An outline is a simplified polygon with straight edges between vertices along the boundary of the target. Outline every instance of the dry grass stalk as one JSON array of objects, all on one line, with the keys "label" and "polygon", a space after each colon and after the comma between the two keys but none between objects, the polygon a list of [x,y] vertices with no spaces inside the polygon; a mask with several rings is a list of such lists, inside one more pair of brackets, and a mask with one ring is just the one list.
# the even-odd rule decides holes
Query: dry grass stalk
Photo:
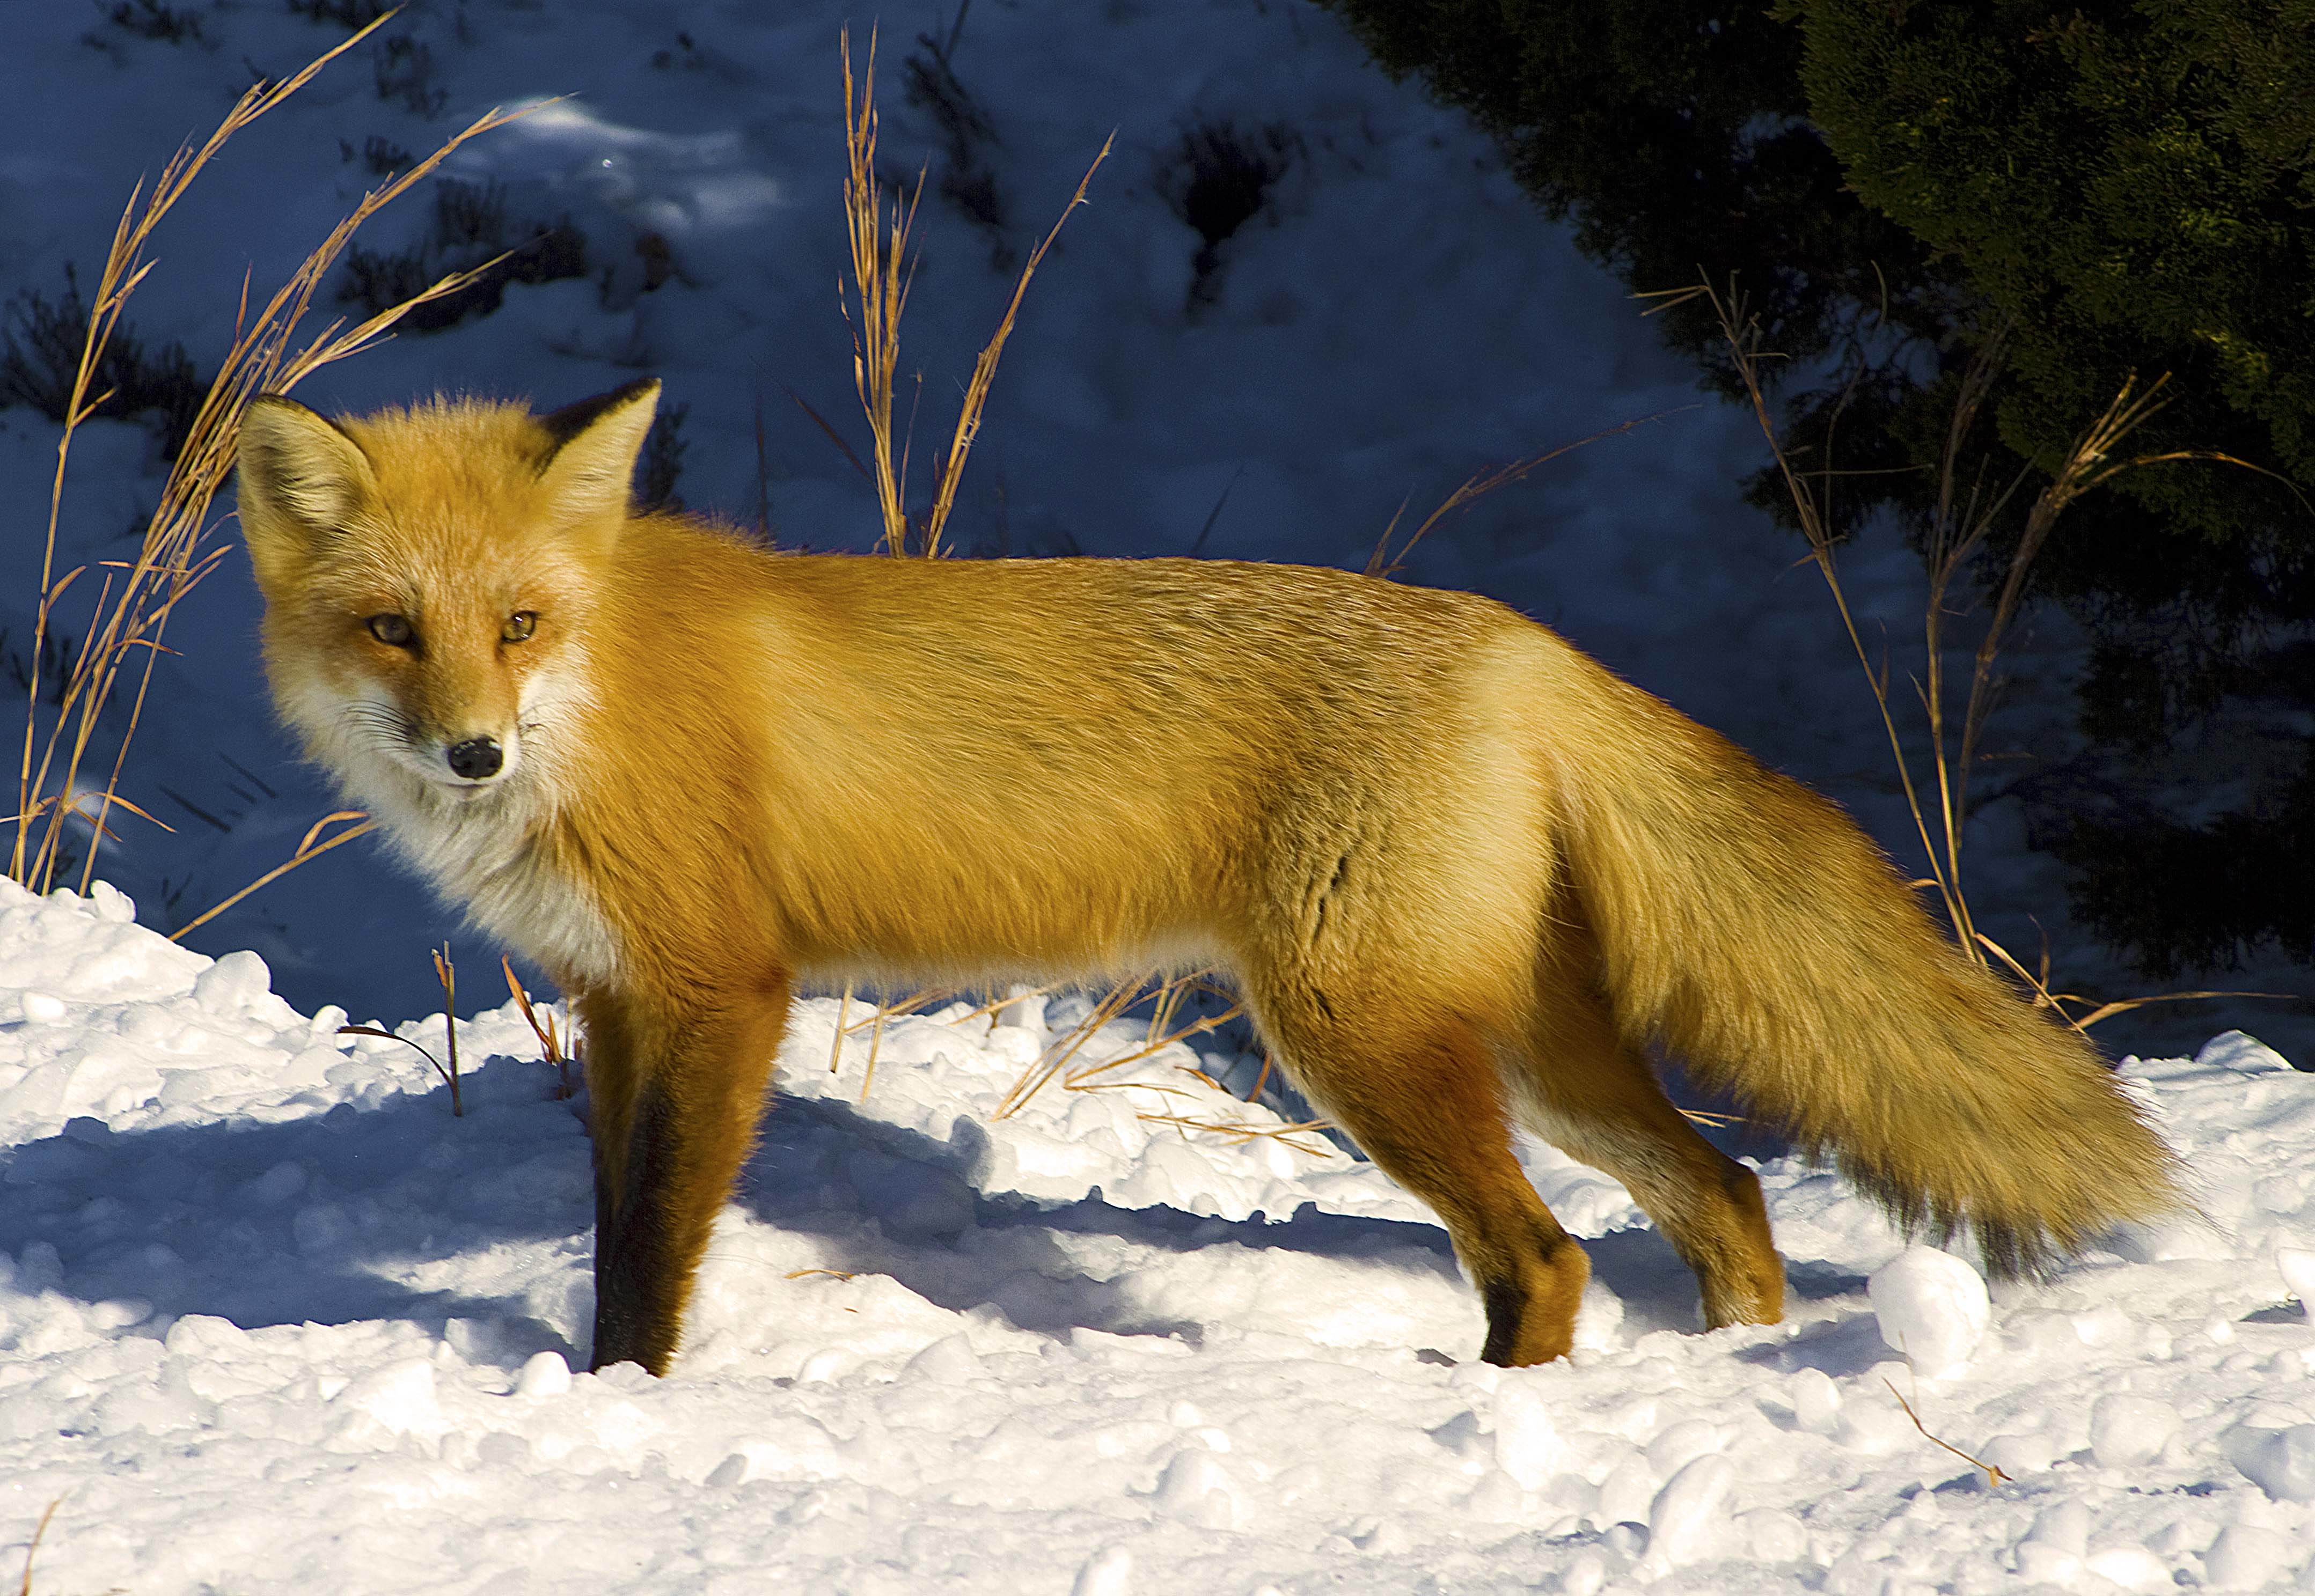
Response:
[{"label": "dry grass stalk", "polygon": [[974,1008],[945,1022],[952,1025],[962,1025],[983,1016],[992,1016],[1011,1005],[1032,998],[1047,996],[1061,989],[1066,983],[1055,982],[1034,988],[1020,987],[1003,995],[990,998]]},{"label": "dry grass stalk", "polygon": [[[203,924],[227,910],[273,881],[317,856],[375,829],[377,823],[361,811],[341,811],[324,817],[309,828],[293,856],[169,935],[172,941],[179,941]],[[315,839],[327,826],[342,821],[355,822],[347,829],[317,844]],[[134,809],[126,800],[115,797],[113,802]]]},{"label": "dry grass stalk", "polygon": [[858,319],[853,323],[855,386],[872,433],[874,478],[884,527],[884,544],[895,555],[908,553],[908,524],[904,502],[905,472],[893,460],[892,403],[899,357],[899,328],[915,270],[907,248],[923,185],[924,171],[904,201],[895,198],[887,218],[885,200],[874,167],[879,122],[873,98],[876,34],[872,27],[867,61],[856,94],[847,27],[839,37],[845,94],[847,165],[845,197]]},{"label": "dry grass stalk", "polygon": [[942,538],[1006,342],[1014,328],[1028,284],[1114,144],[1112,134],[1084,174],[1062,214],[1025,262],[999,324],[977,358],[950,443],[938,469],[934,497],[918,528],[912,528],[906,504],[909,472],[907,439],[895,462],[892,412],[899,361],[899,331],[915,268],[908,249],[925,177],[922,168],[905,199],[894,196],[888,207],[875,168],[878,120],[874,102],[875,34],[872,28],[868,60],[856,87],[847,29],[841,37],[847,154],[846,200],[855,294],[845,313],[853,328],[855,387],[870,427],[874,446],[873,471],[884,528],[883,545],[891,554],[936,557],[945,552]]},{"label": "dry grass stalk", "polygon": [[[1236,1143],[1264,1138],[1273,1139],[1307,1156],[1333,1157],[1337,1150],[1322,1139],[1315,1145],[1294,1138],[1329,1130],[1332,1122],[1318,1118],[1292,1123],[1259,1123],[1234,1116],[1224,1119],[1136,1110],[1136,1118],[1145,1122],[1175,1125],[1185,1135],[1193,1130],[1219,1133]],[[1146,1080],[1095,1080],[1088,1077],[1101,1070],[1148,1056],[1147,1051],[1080,1072],[1063,1081],[1064,1090],[1075,1092],[1138,1091],[1198,1103],[1211,1103],[1217,1095],[1235,1106],[1239,1103],[1219,1081],[1201,1069],[1185,1065],[1176,1068],[1199,1084],[1196,1090]]]},{"label": "dry grass stalk", "polygon": [[1057,1077],[1099,1029],[1129,1009],[1152,978],[1145,975],[1116,986],[1096,1001],[1090,1011],[1033,1063],[1001,1101],[993,1117],[1003,1120],[1018,1112],[1046,1083]]},{"label": "dry grass stalk", "polygon": [[1699,406],[1688,405],[1631,419],[1585,437],[1506,465],[1486,468],[1465,480],[1427,517],[1394,553],[1389,548],[1390,539],[1406,506],[1404,500],[1387,525],[1363,571],[1368,575],[1388,579],[1396,576],[1415,547],[1443,520],[1494,491],[1521,481],[1542,465],[1581,448]]},{"label": "dry grass stalk", "polygon": [[444,988],[448,1067],[421,1044],[382,1028],[359,1024],[340,1025],[335,1034],[362,1035],[398,1042],[421,1054],[449,1087],[454,1117],[463,1116],[461,1081],[456,1040],[455,997],[455,970],[448,958],[448,944],[432,952],[438,979]]},{"label": "dry grass stalk", "polygon": [[840,1071],[843,1042],[847,1031],[848,1014],[855,990],[855,983],[847,981],[843,989],[839,1005],[839,1012],[831,1042],[829,1073],[833,1076]]},{"label": "dry grass stalk", "polygon": [[51,1521],[65,1498],[59,1496],[49,1503],[42,1513],[27,1547],[24,1567],[20,1586],[20,1596],[31,1596],[32,1571],[34,1559]]},{"label": "dry grass stalk", "polygon": [[[2000,371],[2001,329],[1989,333],[1965,369],[1939,462],[1938,501],[1930,528],[1929,591],[1925,611],[1926,678],[1916,686],[1929,715],[1937,824],[1933,832],[1926,800],[1894,721],[1885,674],[1876,669],[1847,602],[1838,571],[1835,497],[1839,476],[1828,457],[1811,472],[1798,467],[1770,412],[1761,376],[1762,362],[1778,357],[1761,348],[1762,329],[1741,295],[1704,284],[1657,297],[1659,310],[1699,296],[1711,304],[1745,394],[1790,496],[1802,531],[1874,694],[1903,789],[1940,899],[1965,956],[1984,964],[1988,942],[1976,927],[1960,879],[1968,780],[1999,682],[1994,666],[2006,632],[2018,610],[2030,567],[2067,506],[2128,467],[2176,455],[2114,461],[2120,443],[2161,407],[2160,378],[2142,394],[2131,375],[2101,416],[2076,439],[2062,464],[2035,499],[1974,659],[1969,697],[1956,746],[1945,716],[1944,625],[1953,580],[1981,545],[2026,479],[2028,466],[1997,491],[1988,491],[1980,470],[1964,489],[1965,444]],[[1826,451],[1862,370],[1861,361],[1828,412]]]},{"label": "dry grass stalk", "polygon": [[874,1006],[867,1016],[840,1028],[847,1033],[883,1024],[886,1019],[910,1015],[927,1005],[946,1000],[956,996],[957,989],[951,988],[925,988],[894,1001]]},{"label": "dry grass stalk", "polygon": [[433,952],[433,965],[445,994],[446,1043],[448,1060],[448,1075],[451,1092],[454,1117],[462,1117],[459,1067],[456,1034],[455,969],[449,959],[449,948],[447,942],[441,948]]},{"label": "dry grass stalk", "polygon": [[1985,1473],[1989,1489],[2011,1480],[2003,1470],[1954,1446],[1929,1432],[1911,1405],[1885,1376],[1884,1381],[1916,1428],[1926,1439]]},{"label": "dry grass stalk", "polygon": [[[1017,1113],[1045,1086],[1059,1077],[1066,1089],[1082,1089],[1096,1076],[1147,1059],[1173,1043],[1213,1031],[1242,1012],[1242,1006],[1235,1003],[1223,1012],[1171,1029],[1172,1018],[1185,997],[1199,990],[1212,991],[1210,970],[1159,980],[1154,972],[1120,983],[1101,998],[1087,1014],[1031,1064],[1001,1102],[993,1117],[1003,1120]],[[1149,1033],[1142,1044],[1115,1058],[1073,1070],[1069,1067],[1085,1046],[1102,1028],[1145,1001],[1155,1004]]]},{"label": "dry grass stalk", "polygon": [[2195,460],[2242,467],[2284,483],[2315,514],[2294,486],[2262,466],[2215,450],[2176,450],[2115,458],[2122,443],[2163,407],[2167,373],[2140,390],[2136,373],[2128,373],[2103,412],[2073,440],[2060,467],[2035,497],[1974,656],[1970,688],[1956,743],[1946,716],[1945,627],[1954,581],[1977,552],[2033,468],[2025,466],[1997,490],[1987,487],[1982,464],[1963,487],[1966,443],[1999,377],[2006,327],[1988,332],[1964,368],[1938,463],[1938,494],[1929,530],[1929,582],[1924,617],[1925,675],[1915,686],[1928,717],[1938,820],[1935,837],[1893,714],[1885,669],[1876,669],[1862,642],[1838,575],[1833,493],[1840,475],[1830,460],[1831,441],[1864,368],[1860,360],[1828,412],[1824,460],[1813,472],[1798,469],[1770,412],[1760,375],[1762,361],[1778,357],[1761,348],[1761,325],[1734,288],[1725,297],[1705,281],[1691,288],[1639,297],[1658,300],[1648,315],[1700,297],[1711,304],[1758,423],[1787,489],[1814,562],[1826,583],[1875,696],[1903,792],[1932,873],[1926,883],[1937,887],[1961,948],[1979,964],[1998,961],[2028,986],[2036,1000],[2081,1031],[2107,1017],[2158,1002],[2232,997],[2272,998],[2277,993],[2179,991],[2101,1003],[2051,989],[2046,946],[2038,977],[1976,925],[1962,883],[1962,853],[1969,782],[2000,682],[1995,669],[2001,643],[2020,607],[2029,570],[2066,509],[2085,494],[2137,466]]},{"label": "dry grass stalk", "polygon": [[875,1011],[871,1035],[869,1053],[865,1067],[860,1101],[864,1104],[867,1102],[871,1090],[889,1010],[880,1006]]},{"label": "dry grass stalk", "polygon": [[1302,1136],[1316,1136],[1331,1127],[1331,1122],[1322,1119],[1272,1125],[1137,1112],[1137,1118],[1149,1122],[1172,1124],[1183,1130],[1205,1131],[1223,1136],[1232,1146],[1260,1139],[1273,1139],[1294,1150],[1311,1157],[1326,1157],[1336,1156],[1338,1150],[1321,1138],[1315,1141],[1295,1139]]},{"label": "dry grass stalk", "polygon": [[575,1061],[575,1054],[565,1051],[554,1011],[549,1007],[543,1022],[512,969],[510,958],[502,955],[501,964],[510,994],[539,1042],[544,1060],[555,1067],[559,1082],[554,1095],[555,1100],[569,1100],[576,1092],[570,1075],[570,1065]]},{"label": "dry grass stalk", "polygon": [[[457,291],[493,262],[442,279],[416,297],[348,329],[335,320],[301,348],[292,342],[323,279],[364,221],[427,176],[462,144],[525,113],[490,111],[393,180],[366,195],[253,317],[244,280],[235,339],[174,464],[135,559],[109,570],[45,738],[40,731],[40,664],[58,605],[81,571],[56,572],[57,543],[67,458],[77,430],[107,395],[91,392],[101,359],[129,299],[155,263],[144,258],[152,233],[228,139],[303,87],[323,67],[365,39],[386,20],[381,17],[284,81],[253,84],[203,143],[182,147],[149,191],[140,182],[123,211],[96,284],[81,358],[56,451],[19,768],[19,802],[7,873],[37,892],[52,888],[71,816],[87,821],[93,836],[78,885],[87,891],[110,809],[117,805],[142,814],[116,791],[173,609],[215,566],[223,551],[205,547],[210,506],[233,463],[240,417],[250,398],[262,392],[286,392],[315,369],[359,351],[384,335],[413,306]],[[141,654],[131,713],[103,786],[83,792],[81,773],[106,705]]]}]

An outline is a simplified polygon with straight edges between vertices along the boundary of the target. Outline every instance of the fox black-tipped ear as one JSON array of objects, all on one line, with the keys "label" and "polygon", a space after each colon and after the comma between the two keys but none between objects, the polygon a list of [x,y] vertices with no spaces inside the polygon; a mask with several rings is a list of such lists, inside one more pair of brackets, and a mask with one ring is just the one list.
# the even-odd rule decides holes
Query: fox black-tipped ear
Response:
[{"label": "fox black-tipped ear", "polygon": [[539,424],[557,445],[541,474],[542,482],[567,517],[573,522],[605,518],[623,520],[627,513],[635,463],[655,415],[661,383],[647,377],[539,417]]},{"label": "fox black-tipped ear", "polygon": [[237,477],[240,519],[261,587],[270,590],[297,564],[310,558],[319,538],[343,526],[377,486],[369,462],[353,439],[325,418],[299,403],[276,395],[252,399],[241,420],[237,452]]}]

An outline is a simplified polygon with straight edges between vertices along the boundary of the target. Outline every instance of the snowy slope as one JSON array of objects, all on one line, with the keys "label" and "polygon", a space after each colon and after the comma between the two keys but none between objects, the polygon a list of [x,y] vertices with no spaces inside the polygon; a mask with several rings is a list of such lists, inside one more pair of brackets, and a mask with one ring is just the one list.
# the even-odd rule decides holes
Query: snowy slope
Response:
[{"label": "snowy slope", "polygon": [[[1663,419],[1569,455],[1441,529],[1414,554],[1409,579],[1491,592],[1557,627],[1650,688],[1846,802],[1914,869],[1917,853],[1857,667],[1799,549],[1740,501],[1736,484],[1761,457],[1748,418],[1699,397],[1620,289],[1535,212],[1476,129],[1379,75],[1332,17],[1299,0],[1002,0],[892,10],[832,0],[424,0],[236,141],[164,227],[129,318],[148,347],[177,338],[206,369],[224,349],[244,274],[264,293],[373,181],[371,148],[423,151],[486,106],[569,98],[461,155],[456,179],[498,188],[511,228],[566,219],[586,238],[586,276],[510,288],[501,309],[321,373],[302,393],[323,408],[374,406],[438,388],[476,388],[560,403],[654,371],[686,413],[680,492],[692,507],[756,523],[793,545],[864,547],[874,534],[874,495],[790,394],[860,440],[835,288],[843,270],[838,31],[879,29],[885,162],[895,178],[930,164],[904,368],[923,373],[919,461],[950,425],[954,395],[1011,285],[997,257],[1025,253],[1113,130],[1116,149],[1027,296],[954,525],[970,550],[1212,554],[1362,565],[1403,500],[1410,526],[1473,471],[1646,415]],[[60,290],[67,262],[90,276],[129,190],[253,78],[296,68],[346,31],[272,0],[170,0],[200,30],[174,44],[76,4],[14,7],[6,42],[13,112],[0,126],[0,289]],[[334,800],[272,726],[254,656],[255,599],[238,552],[179,614],[123,788],[179,830],[130,827],[101,869],[169,930],[281,861]],[[258,949],[297,1002],[406,1014],[430,999],[426,955],[451,917],[366,841],[328,856],[193,935],[204,950]],[[2050,929],[2060,982],[2107,997],[2139,989],[2064,921],[2062,884],[1997,802],[1971,838],[1979,918],[2028,954]],[[1173,208],[1185,133],[1227,123],[1285,163],[1262,211],[1221,246],[1211,304],[1189,303],[1200,240]],[[0,653],[25,650],[54,428],[22,406],[0,415]],[[160,485],[145,431],[102,421],[83,439],[66,506],[67,562],[111,558]],[[1000,212],[993,226],[938,195],[952,164],[932,107],[909,98],[906,65],[936,35],[989,129],[971,148]],[[2009,693],[1994,743],[2058,760],[2070,746],[2071,635],[2047,618],[2014,652],[2032,678]],[[1918,628],[1919,567],[1893,536],[1849,558],[1851,598],[1903,673]],[[2106,1033],[2124,1047],[2249,1023],[2303,1051],[2308,1009],[2243,1006],[2124,1015]],[[375,223],[365,246],[389,254],[429,237],[434,199],[423,191]],[[2267,970],[2223,984],[2303,991],[2304,971]]]},{"label": "snowy slope", "polygon": [[[1474,1363],[1481,1318],[1437,1228],[1372,1168],[1308,1148],[1164,1125],[1193,1060],[1176,1046],[1125,1070],[1141,1087],[1042,1095],[1002,1120],[994,1107],[1056,1033],[1033,1003],[990,1018],[889,1022],[869,1083],[864,1027],[835,1053],[836,1003],[801,1006],[765,1143],[718,1226],[688,1345],[671,1379],[583,1375],[591,1205],[581,1103],[559,1102],[526,1024],[504,1008],[465,1020],[466,1116],[409,1048],[333,1035],[341,1013],[304,1017],[271,994],[253,954],[208,962],[136,926],[119,894],[40,900],[0,883],[0,1563],[13,1575],[42,1510],[58,1501],[31,1582],[40,1592],[912,1592],[1118,1595],[1136,1592],[1961,1592],[2301,1588],[2315,1556],[2315,1335],[2277,1269],[2315,1237],[2315,1082],[2238,1034],[2186,1059],[2126,1065],[2195,1174],[2207,1215],[2088,1258],[2046,1289],[2000,1291],[1984,1335],[1945,1374],[1911,1370],[1966,1314],[1903,1283],[1920,1259],[1832,1178],[1779,1162],[1761,1171],[1796,1291],[1788,1326],[1696,1334],[1690,1279],[1602,1178],[1539,1153],[1539,1184],[1590,1244],[1599,1275],[1572,1361],[1508,1373]],[[1907,1421],[1892,1386],[1935,1433],[2008,1471],[1997,1486]],[[1198,1115],[1260,1130],[1266,1113],[1212,1095]],[[1088,1047],[1095,1061],[1139,1042],[1125,1026]],[[400,1027],[439,1052],[441,1016]]]}]

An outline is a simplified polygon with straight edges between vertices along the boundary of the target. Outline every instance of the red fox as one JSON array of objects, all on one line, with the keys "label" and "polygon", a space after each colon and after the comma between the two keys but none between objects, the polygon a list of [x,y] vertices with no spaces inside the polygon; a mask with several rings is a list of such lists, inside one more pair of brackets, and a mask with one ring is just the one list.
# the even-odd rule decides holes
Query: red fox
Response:
[{"label": "red fox", "polygon": [[1235,980],[1266,1044],[1315,1104],[1441,1219],[1485,1307],[1486,1361],[1526,1365],[1565,1354],[1590,1266],[1513,1159],[1514,1122],[1622,1181],[1698,1276],[1707,1326],[1778,1321],[1785,1282],[1754,1174],[1708,1144],[1665,1096],[1648,1059],[1652,1044],[1845,1174],[1908,1228],[1972,1232],[1995,1273],[2036,1273],[2120,1223],[2181,1206],[2174,1160],[2086,1042],[1963,958],[1846,814],[1496,602],[1328,570],[1193,560],[936,561],[774,554],[703,519],[631,511],[630,482],[659,395],[647,380],[551,413],[463,397],[333,421],[281,397],[254,402],[240,437],[239,511],[265,608],[265,663],[280,713],[417,871],[573,994],[585,1033],[598,1205],[593,1362],[668,1370],[710,1227],[752,1142],[794,989],[849,981],[962,986],[1217,965]]}]

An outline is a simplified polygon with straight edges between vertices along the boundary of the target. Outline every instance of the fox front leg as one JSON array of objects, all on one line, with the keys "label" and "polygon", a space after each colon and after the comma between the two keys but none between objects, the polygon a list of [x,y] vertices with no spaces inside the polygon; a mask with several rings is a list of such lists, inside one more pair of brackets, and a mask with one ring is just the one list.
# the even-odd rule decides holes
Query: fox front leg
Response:
[{"label": "fox front leg", "polygon": [[714,1219],[751,1145],[786,1015],[788,989],[782,980],[750,992],[713,994],[682,1015],[663,1015],[617,996],[597,996],[584,1001],[596,1190],[596,1310],[591,1368],[634,1361],[655,1375],[664,1375],[680,1341],[685,1312]]}]

